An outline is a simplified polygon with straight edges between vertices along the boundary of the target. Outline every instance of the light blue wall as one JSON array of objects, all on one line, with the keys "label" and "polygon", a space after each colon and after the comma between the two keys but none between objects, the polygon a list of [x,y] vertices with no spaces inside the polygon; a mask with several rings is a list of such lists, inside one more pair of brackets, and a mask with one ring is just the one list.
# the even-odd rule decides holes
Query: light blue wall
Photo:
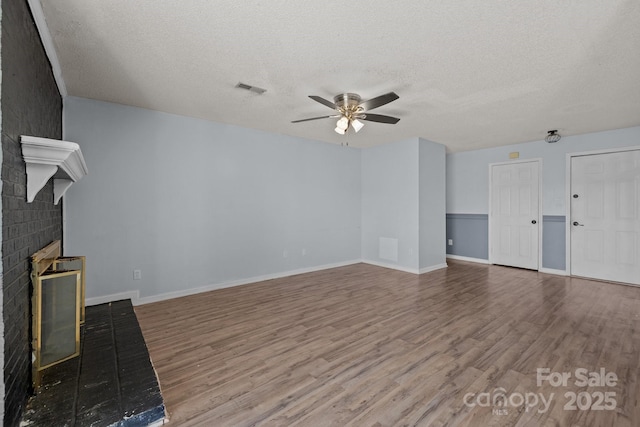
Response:
[{"label": "light blue wall", "polygon": [[[454,236],[454,247],[446,247],[450,253],[479,258],[487,251],[486,233],[482,221],[463,225],[448,220],[445,235],[444,213],[438,217],[438,201],[444,185],[437,177],[446,175],[446,207],[449,214],[488,214],[488,164],[507,160],[509,151],[520,151],[520,158],[543,158],[543,211],[545,215],[543,241],[543,267],[562,269],[561,255],[564,251],[564,235],[551,229],[563,225],[566,153],[640,144],[640,127],[563,138],[559,144],[548,144],[542,141],[446,155],[446,170],[434,159],[445,154],[442,146],[417,138],[362,150],[92,100],[69,97],[65,99],[65,139],[80,142],[90,173],[65,196],[66,222],[65,253],[88,255],[88,298],[137,290],[145,297],[364,259],[414,271],[436,264],[444,253],[444,237]],[[397,261],[380,258],[380,237],[398,241]],[[142,269],[142,281],[133,280],[133,269]],[[478,229],[463,231],[472,225]]]},{"label": "light blue wall", "polygon": [[457,255],[475,258],[487,259],[488,235],[486,221],[479,220],[479,216],[488,216],[489,164],[509,161],[509,153],[518,151],[521,159],[542,158],[542,190],[543,218],[542,267],[560,270],[565,270],[565,236],[564,232],[566,187],[566,154],[572,153],[640,145],[640,127],[634,127],[562,138],[560,142],[553,144],[540,141],[458,153],[447,154],[447,238],[454,241],[454,246],[447,246],[447,253]]},{"label": "light blue wall", "polygon": [[640,127],[628,128],[561,138],[559,143],[551,144],[541,141],[456,153],[447,154],[447,213],[475,213],[488,214],[488,164],[509,161],[509,153],[516,151],[520,153],[520,159],[543,158],[542,175],[543,182],[542,193],[543,215],[565,215],[565,192],[566,154],[569,153],[640,145]]},{"label": "light blue wall", "polygon": [[[138,289],[144,297],[313,267],[358,260],[361,256],[361,162],[359,150],[313,141],[98,101],[69,97],[64,102],[65,139],[79,142],[90,172],[65,195],[66,218],[65,253],[87,255],[87,297],[104,296]],[[142,269],[142,281],[133,280],[133,269]]]},{"label": "light blue wall", "polygon": [[446,177],[445,168],[445,159],[446,151],[445,146],[419,138],[419,227],[420,245],[419,249],[420,269],[426,269],[436,266],[443,266],[446,262],[445,247],[446,229],[445,213],[446,195],[446,185],[444,185]]},{"label": "light blue wall", "polygon": [[[406,140],[362,150],[362,256],[363,260],[412,272],[446,266],[445,241],[445,146],[418,138],[412,138]],[[390,242],[397,242],[397,258],[391,259],[385,255],[385,245]]]},{"label": "light blue wall", "polygon": [[[419,153],[418,138],[410,139],[361,150],[362,162],[362,258],[367,261],[391,265],[414,271],[419,270]],[[397,260],[380,258],[380,238],[397,240]]]}]

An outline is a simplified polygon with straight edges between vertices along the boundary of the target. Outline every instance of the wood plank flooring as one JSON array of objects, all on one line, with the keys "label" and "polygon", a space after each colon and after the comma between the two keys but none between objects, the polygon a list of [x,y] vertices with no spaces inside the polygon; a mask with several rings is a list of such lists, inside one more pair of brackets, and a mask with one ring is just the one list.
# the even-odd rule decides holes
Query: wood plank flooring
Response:
[{"label": "wood plank flooring", "polygon": [[[449,261],[449,268],[418,276],[364,264],[360,264],[211,292],[135,307],[159,379],[172,426],[403,426],[639,426],[640,418],[640,288],[544,274],[513,268]],[[580,367],[589,372],[612,371],[618,378],[605,385],[580,385]],[[545,380],[537,385],[537,368],[554,373],[570,373],[566,386]]]}]

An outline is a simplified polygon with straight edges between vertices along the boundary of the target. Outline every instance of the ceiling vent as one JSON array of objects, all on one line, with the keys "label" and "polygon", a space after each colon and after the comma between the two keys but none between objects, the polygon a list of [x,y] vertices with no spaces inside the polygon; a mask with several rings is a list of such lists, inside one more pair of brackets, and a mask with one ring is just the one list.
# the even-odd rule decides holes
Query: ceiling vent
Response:
[{"label": "ceiling vent", "polygon": [[250,91],[258,94],[262,94],[266,92],[266,89],[265,89],[239,82],[235,87],[238,88]]}]

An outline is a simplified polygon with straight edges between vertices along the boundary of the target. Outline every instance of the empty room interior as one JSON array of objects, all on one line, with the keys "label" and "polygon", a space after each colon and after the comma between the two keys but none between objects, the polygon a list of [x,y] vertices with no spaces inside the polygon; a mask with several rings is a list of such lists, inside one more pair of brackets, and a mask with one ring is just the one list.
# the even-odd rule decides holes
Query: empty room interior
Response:
[{"label": "empty room interior", "polygon": [[640,426],[640,3],[636,0],[440,2],[248,1],[2,0],[0,41],[2,161],[0,300],[0,418],[6,427],[30,426]]}]

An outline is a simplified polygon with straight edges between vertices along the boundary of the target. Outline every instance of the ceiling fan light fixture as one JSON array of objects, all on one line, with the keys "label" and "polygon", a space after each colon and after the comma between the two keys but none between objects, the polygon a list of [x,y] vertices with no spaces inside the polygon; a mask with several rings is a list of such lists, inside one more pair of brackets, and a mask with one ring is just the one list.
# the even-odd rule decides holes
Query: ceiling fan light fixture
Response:
[{"label": "ceiling fan light fixture", "polygon": [[337,133],[341,135],[344,135],[346,133],[346,129],[343,129],[339,127],[337,127],[333,130]]},{"label": "ceiling fan light fixture", "polygon": [[346,116],[345,118],[343,115],[337,122],[336,127],[345,131],[348,129],[349,125],[349,121]]},{"label": "ceiling fan light fixture", "polygon": [[554,143],[558,142],[561,138],[561,137],[557,132],[559,131],[555,130],[550,130],[549,129],[548,134],[545,138],[545,141],[548,143]]},{"label": "ceiling fan light fixture", "polygon": [[354,119],[351,123],[351,125],[355,131],[357,133],[364,125],[365,124],[356,119]]}]

